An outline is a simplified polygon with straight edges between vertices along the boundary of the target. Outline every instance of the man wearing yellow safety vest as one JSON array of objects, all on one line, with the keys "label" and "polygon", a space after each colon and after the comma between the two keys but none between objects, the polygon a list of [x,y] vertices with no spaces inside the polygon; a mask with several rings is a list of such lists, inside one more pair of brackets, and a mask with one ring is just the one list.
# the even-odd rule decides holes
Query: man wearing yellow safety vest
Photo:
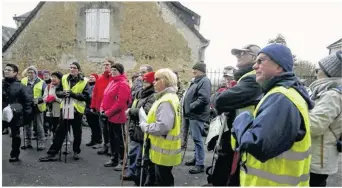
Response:
[{"label": "man wearing yellow safety vest", "polygon": [[56,155],[61,148],[68,131],[67,125],[72,127],[74,139],[73,144],[73,160],[80,160],[78,155],[81,151],[80,147],[82,134],[82,129],[81,120],[85,110],[86,105],[85,101],[89,100],[89,92],[87,81],[81,73],[81,68],[78,62],[74,62],[70,64],[70,74],[67,74],[62,77],[62,83],[59,88],[56,88],[56,95],[58,98],[62,98],[68,101],[71,98],[73,102],[74,110],[74,119],[63,119],[58,127],[56,131],[56,138],[53,142],[47,153],[48,155],[39,159],[40,162],[44,162],[55,161],[58,159]]},{"label": "man wearing yellow safety vest", "polygon": [[[243,111],[249,110],[252,112],[262,96],[262,90],[260,86],[256,81],[256,76],[253,67],[258,52],[261,50],[259,46],[253,44],[249,44],[241,48],[231,50],[232,55],[236,56],[237,60],[237,66],[238,70],[234,71],[234,79],[238,81],[236,85],[233,87],[220,93],[215,94],[212,101],[218,114],[226,113],[228,130],[223,133],[221,140],[221,147],[218,151],[218,158],[215,164],[213,174],[209,175],[208,179],[208,183],[210,183],[214,186],[239,186],[239,173],[234,173],[231,178],[230,175],[234,154],[233,150],[235,146],[232,142],[231,135],[232,124],[236,116]],[[216,141],[214,140],[208,143],[208,150],[213,150],[216,143]],[[228,182],[228,177],[230,177],[230,181]]]},{"label": "man wearing yellow safety vest", "polygon": [[23,78],[21,81],[22,84],[29,87],[29,90],[32,92],[33,96],[33,104],[34,106],[32,112],[33,112],[32,117],[33,121],[24,127],[25,129],[25,146],[20,147],[23,149],[31,149],[33,148],[31,143],[32,135],[32,127],[34,126],[36,129],[37,136],[38,142],[38,146],[37,150],[41,150],[45,149],[44,144],[45,139],[44,126],[44,113],[46,110],[46,105],[43,99],[43,95],[45,90],[46,84],[46,83],[37,76],[38,72],[36,67],[35,66],[31,66],[27,68],[27,77]]},{"label": "man wearing yellow safety vest", "polygon": [[258,54],[255,65],[253,67],[256,72],[256,80],[262,87],[265,95],[261,100],[252,114],[246,111],[240,114],[234,121],[232,133],[237,141],[237,151],[239,151],[241,159],[240,178],[240,186],[309,186],[310,167],[311,157],[311,143],[309,110],[313,108],[313,104],[308,95],[306,90],[292,71],[294,62],[292,54],[289,48],[280,44],[271,44],[262,49]]},{"label": "man wearing yellow safety vest", "polygon": [[174,178],[172,172],[173,167],[181,164],[181,149],[180,120],[180,105],[178,97],[176,93],[177,91],[177,78],[171,69],[160,69],[155,74],[154,88],[157,93],[155,94],[156,98],[156,102],[152,106],[145,121],[140,118],[140,126],[145,135],[150,141],[149,159],[155,164],[155,170],[156,186],[174,186]]}]

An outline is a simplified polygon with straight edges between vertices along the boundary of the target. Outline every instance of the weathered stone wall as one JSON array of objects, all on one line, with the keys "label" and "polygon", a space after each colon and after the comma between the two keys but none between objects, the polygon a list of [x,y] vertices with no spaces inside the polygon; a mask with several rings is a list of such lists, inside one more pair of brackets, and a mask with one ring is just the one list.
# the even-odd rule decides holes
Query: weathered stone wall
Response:
[{"label": "weathered stone wall", "polygon": [[[165,14],[157,2],[110,2],[116,3],[115,7],[120,9],[117,15],[121,21],[119,24],[112,24],[116,27],[120,27],[116,34],[120,33],[119,40],[114,41],[120,45],[117,54],[114,50],[113,54],[118,60],[124,64],[129,75],[133,72],[138,70],[140,65],[145,64],[150,64],[156,69],[168,67],[180,72],[180,76],[185,80],[191,77],[190,71],[196,57],[193,56],[194,45],[188,43],[195,42],[185,38],[188,34],[184,35],[177,27],[177,20],[169,23],[165,21]],[[30,65],[36,65],[39,70],[47,69],[52,71],[59,70],[63,72],[68,72],[68,66],[72,61],[77,60],[81,63],[83,71],[87,75],[94,72],[98,73],[102,73],[102,63],[89,63],[87,59],[87,51],[79,44],[83,42],[78,38],[80,27],[76,26],[81,23],[81,9],[85,5],[80,2],[46,2],[36,16],[20,35],[17,39],[5,53],[3,60],[5,63],[9,61],[19,64],[21,70]],[[169,13],[168,16],[173,15]]]}]

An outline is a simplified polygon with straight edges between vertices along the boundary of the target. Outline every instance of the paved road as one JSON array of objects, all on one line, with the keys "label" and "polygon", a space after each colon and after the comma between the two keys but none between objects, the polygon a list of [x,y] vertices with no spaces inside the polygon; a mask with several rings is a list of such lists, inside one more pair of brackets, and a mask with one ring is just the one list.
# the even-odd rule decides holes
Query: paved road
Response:
[{"label": "paved road", "polygon": [[[109,160],[109,157],[97,155],[95,150],[85,146],[85,143],[89,142],[90,136],[90,129],[84,126],[83,131],[83,138],[81,147],[82,151],[80,161],[74,162],[71,155],[68,156],[68,163],[58,162],[42,163],[38,162],[38,158],[46,153],[46,151],[37,152],[36,150],[22,151],[20,157],[22,160],[21,162],[12,164],[8,162],[11,141],[8,135],[2,136],[2,185],[5,186],[120,186],[120,181],[119,179],[121,172],[116,172],[111,168],[106,168],[102,165]],[[181,165],[173,169],[173,172],[176,186],[200,186],[206,184],[206,177],[205,173],[197,175],[191,175],[187,172],[189,168],[183,165]],[[339,173],[329,177],[328,184],[330,186],[341,186],[341,168],[339,168]],[[193,155],[193,144],[190,140],[189,144],[189,148],[184,161],[191,159]],[[207,166],[209,165],[212,157],[212,153],[207,153],[205,164]],[[124,186],[133,186],[133,182],[124,181]],[[48,147],[51,142],[50,138],[47,143]]]}]

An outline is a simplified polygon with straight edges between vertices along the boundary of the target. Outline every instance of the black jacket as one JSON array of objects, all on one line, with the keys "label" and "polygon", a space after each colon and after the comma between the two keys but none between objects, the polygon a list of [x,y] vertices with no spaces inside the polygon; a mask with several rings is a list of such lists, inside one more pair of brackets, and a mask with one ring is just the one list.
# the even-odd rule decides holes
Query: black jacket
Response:
[{"label": "black jacket", "polygon": [[154,91],[154,87],[152,86],[150,87],[145,89],[141,89],[136,95],[136,99],[138,100],[137,104],[135,108],[131,108],[129,112],[129,133],[131,140],[135,141],[136,142],[143,143],[144,134],[139,126],[139,110],[142,106],[145,111],[147,115],[149,111],[156,99],[155,100]]},{"label": "black jacket", "polygon": [[[215,108],[219,114],[223,112],[229,112],[252,105],[256,106],[259,101],[261,97],[263,92],[261,87],[256,81],[256,75],[248,75],[240,80],[235,86],[224,91],[220,93],[216,93],[213,99],[213,104]],[[234,76],[237,81],[245,74],[253,70],[251,66],[247,68],[242,70],[237,71]]]},{"label": "black jacket", "polygon": [[194,79],[190,85],[190,86],[187,91],[184,100],[184,115],[185,117],[190,119],[203,121],[205,122],[209,120],[210,108],[211,83],[209,79],[204,75]]},{"label": "black jacket", "polygon": [[[89,87],[89,86],[87,83],[85,87],[82,92],[77,94],[71,92],[70,95],[70,97],[75,99],[79,101],[84,101],[86,102],[90,100]],[[67,80],[70,84],[70,88],[71,88],[76,85],[78,81],[84,80],[84,76],[81,74],[80,74],[76,77],[72,77],[69,73],[69,75],[67,78]],[[57,89],[56,87],[56,96],[59,98],[64,98],[64,94],[63,93],[64,89],[62,84],[61,83]]]},{"label": "black jacket", "polygon": [[[33,97],[32,92],[29,91],[30,88],[24,85],[16,78],[4,78],[2,82],[2,109],[3,109],[10,104],[17,103],[21,104],[23,108],[23,113],[19,116],[23,116],[24,124],[28,124],[30,121],[30,117],[32,117],[32,115]],[[23,118],[21,117],[14,117],[14,119],[17,118]]]}]

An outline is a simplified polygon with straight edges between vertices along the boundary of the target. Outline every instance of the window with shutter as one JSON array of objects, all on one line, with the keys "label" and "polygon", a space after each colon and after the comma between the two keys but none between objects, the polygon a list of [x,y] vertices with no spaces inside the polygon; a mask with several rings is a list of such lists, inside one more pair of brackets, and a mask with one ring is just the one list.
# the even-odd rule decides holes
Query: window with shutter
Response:
[{"label": "window with shutter", "polygon": [[97,9],[87,9],[86,12],[86,41],[89,42],[96,42],[98,38],[98,32],[97,28],[98,22]]},{"label": "window with shutter", "polygon": [[99,17],[98,37],[98,41],[101,42],[110,42],[110,9],[99,9],[98,13]]}]

